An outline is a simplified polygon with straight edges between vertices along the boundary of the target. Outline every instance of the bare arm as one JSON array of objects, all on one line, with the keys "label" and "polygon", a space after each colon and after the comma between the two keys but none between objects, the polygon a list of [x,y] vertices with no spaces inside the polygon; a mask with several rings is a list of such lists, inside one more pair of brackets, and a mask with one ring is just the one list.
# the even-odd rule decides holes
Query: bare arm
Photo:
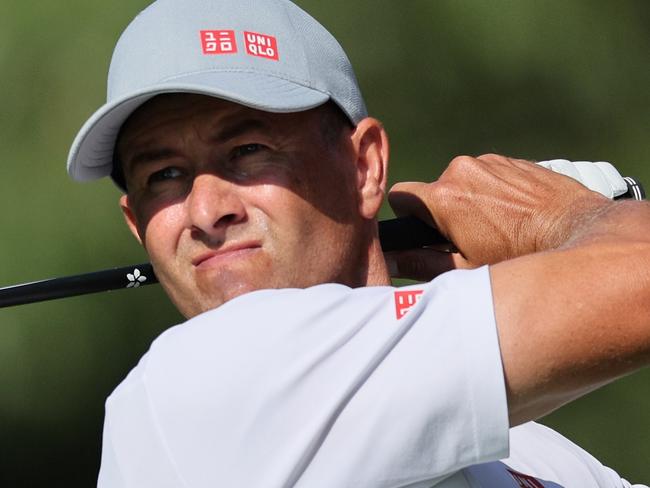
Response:
[{"label": "bare arm", "polygon": [[622,202],[613,204],[587,224],[570,243],[554,251],[534,254],[493,265],[491,271],[496,316],[508,390],[510,420],[512,425],[542,416],[563,404],[616,378],[650,363],[650,206],[645,202]]},{"label": "bare arm", "polygon": [[[618,377],[650,364],[650,205],[646,202],[612,202],[568,179],[523,161],[489,155],[478,158],[458,158],[438,181],[431,184],[414,183],[395,186],[390,203],[401,213],[413,213],[434,223],[450,237],[463,254],[454,257],[455,266],[468,267],[490,264],[496,318],[508,395],[510,423],[514,425],[536,418]],[[440,270],[440,259],[431,251],[426,257],[418,256],[417,274]],[[402,258],[400,269],[409,268]]]}]

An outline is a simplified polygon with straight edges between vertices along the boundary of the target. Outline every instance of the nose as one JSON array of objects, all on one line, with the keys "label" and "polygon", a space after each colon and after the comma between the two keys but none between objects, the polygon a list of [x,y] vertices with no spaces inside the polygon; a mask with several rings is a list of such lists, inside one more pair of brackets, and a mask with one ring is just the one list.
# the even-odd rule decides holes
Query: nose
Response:
[{"label": "nose", "polygon": [[223,240],[226,228],[230,225],[243,221],[246,215],[245,207],[240,194],[236,185],[213,174],[200,174],[195,177],[190,191],[186,199],[187,213],[193,233],[200,233],[199,237],[215,240]]}]

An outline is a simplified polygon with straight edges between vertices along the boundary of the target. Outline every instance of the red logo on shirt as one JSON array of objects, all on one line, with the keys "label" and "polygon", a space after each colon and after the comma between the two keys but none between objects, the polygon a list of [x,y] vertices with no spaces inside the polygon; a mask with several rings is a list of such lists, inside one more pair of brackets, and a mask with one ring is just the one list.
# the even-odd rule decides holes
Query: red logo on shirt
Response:
[{"label": "red logo on shirt", "polygon": [[237,45],[235,37],[235,32],[232,30],[201,30],[200,32],[203,54],[215,55],[220,54],[232,54],[237,52]]},{"label": "red logo on shirt", "polygon": [[409,290],[405,291],[394,291],[395,301],[396,317],[398,320],[402,318],[419,300],[423,294],[423,290]]},{"label": "red logo on shirt", "polygon": [[261,57],[277,61],[279,58],[276,38],[272,36],[246,31],[244,35],[246,51],[249,55]]},{"label": "red logo on shirt", "polygon": [[508,473],[512,476],[517,483],[519,487],[524,488],[544,488],[543,484],[535,478],[531,476],[527,475],[508,469],[507,468]]}]

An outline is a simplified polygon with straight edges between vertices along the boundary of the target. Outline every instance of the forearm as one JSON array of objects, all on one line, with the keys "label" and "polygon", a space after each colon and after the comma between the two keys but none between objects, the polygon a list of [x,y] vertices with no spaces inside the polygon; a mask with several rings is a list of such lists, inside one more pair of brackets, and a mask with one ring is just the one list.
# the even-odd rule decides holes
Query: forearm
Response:
[{"label": "forearm", "polygon": [[496,314],[508,391],[510,416],[512,425],[543,415],[565,403],[618,377],[650,364],[650,204],[643,202],[616,202],[587,212],[575,220],[563,243],[555,250],[529,255],[492,266],[491,272]]}]

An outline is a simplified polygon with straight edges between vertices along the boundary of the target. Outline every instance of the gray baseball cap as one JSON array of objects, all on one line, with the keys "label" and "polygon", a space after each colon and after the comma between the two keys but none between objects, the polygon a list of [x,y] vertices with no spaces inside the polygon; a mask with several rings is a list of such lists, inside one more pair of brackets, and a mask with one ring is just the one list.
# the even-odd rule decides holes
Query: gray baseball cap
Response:
[{"label": "gray baseball cap", "polygon": [[288,0],[158,0],[141,12],[124,31],[115,47],[108,75],[107,102],[88,119],[75,138],[68,157],[68,173],[76,180],[91,180],[110,175],[112,171],[114,146],[122,124],[142,104],[158,94],[182,92],[213,96],[263,111],[283,113],[304,111],[321,105],[329,100],[335,102],[355,125],[368,114],[350,62],[336,39],[312,17]]}]

